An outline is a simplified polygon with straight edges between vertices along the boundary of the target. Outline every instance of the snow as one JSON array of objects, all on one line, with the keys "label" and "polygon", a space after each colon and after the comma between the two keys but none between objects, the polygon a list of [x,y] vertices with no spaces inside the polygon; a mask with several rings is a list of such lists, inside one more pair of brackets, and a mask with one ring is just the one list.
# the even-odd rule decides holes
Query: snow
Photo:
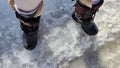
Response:
[{"label": "snow", "polygon": [[[0,0],[0,21],[1,19],[0,26],[0,68],[69,68],[73,67],[74,68],[80,67],[78,66],[83,66],[83,68],[88,67],[86,66],[87,63],[90,68],[96,68],[94,63],[88,63],[93,59],[96,63],[97,64],[96,58],[93,58],[96,56],[91,56],[94,57],[90,60],[89,58],[90,54],[96,54],[96,50],[99,51],[99,59],[100,63],[103,68],[116,68],[120,67],[119,62],[115,62],[114,58],[115,59],[119,61],[119,56],[120,52],[119,45],[120,35],[119,37],[120,29],[120,18],[120,12],[118,12],[120,8],[119,4],[120,2],[119,0],[105,0],[104,4],[100,9],[96,16],[95,21],[98,27],[99,27],[99,31],[98,35],[94,36],[89,36],[84,33],[81,28],[80,24],[75,22],[71,17],[71,15],[74,9],[73,5],[75,3],[70,0],[51,0],[44,0],[45,4],[45,7],[42,14],[40,27],[39,32],[39,39],[37,47],[34,50],[30,51],[26,50],[23,46],[22,35],[22,30],[20,29],[19,22],[16,18],[13,10],[11,9],[6,0]],[[80,65],[78,64],[76,62],[78,61],[75,59],[78,58],[80,57]],[[86,59],[86,65],[83,59],[83,57],[87,57]],[[77,67],[74,66],[74,64],[77,64],[77,66]],[[71,62],[75,60],[76,60],[75,62]],[[69,66],[73,65],[70,67],[66,67]],[[94,52],[90,51],[95,51],[95,53]],[[113,47],[114,49],[111,48]]]}]

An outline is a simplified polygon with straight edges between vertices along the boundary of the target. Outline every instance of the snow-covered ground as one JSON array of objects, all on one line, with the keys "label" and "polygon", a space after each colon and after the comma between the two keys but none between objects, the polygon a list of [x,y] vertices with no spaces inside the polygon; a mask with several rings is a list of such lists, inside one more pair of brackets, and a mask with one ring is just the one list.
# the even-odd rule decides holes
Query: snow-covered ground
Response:
[{"label": "snow-covered ground", "polygon": [[45,6],[44,10],[42,14],[40,27],[39,32],[39,39],[37,47],[32,51],[27,51],[27,50],[23,48],[22,37],[22,32],[19,26],[19,22],[15,17],[14,11],[11,9],[7,2],[7,0],[0,0],[0,68],[119,68],[120,66],[120,41],[119,43],[120,37],[120,22],[120,11],[119,13],[120,5],[120,0],[105,0],[104,4],[100,9],[96,16],[95,21],[99,28],[99,32],[97,36],[89,36],[84,33],[81,28],[80,24],[77,23],[72,20],[71,15],[74,9],[73,5],[75,3],[70,0],[44,0],[45,4]]}]

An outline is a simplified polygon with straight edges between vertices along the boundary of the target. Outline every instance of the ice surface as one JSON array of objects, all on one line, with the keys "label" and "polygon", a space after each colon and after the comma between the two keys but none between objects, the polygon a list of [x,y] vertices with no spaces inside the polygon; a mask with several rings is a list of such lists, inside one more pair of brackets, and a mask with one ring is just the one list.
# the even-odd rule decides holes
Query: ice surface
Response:
[{"label": "ice surface", "polygon": [[[119,37],[120,29],[120,18],[120,13],[119,11],[120,7],[119,5],[120,1],[118,0],[105,0],[105,1],[104,5],[100,8],[100,12],[98,13],[97,14],[95,20],[100,30],[97,36],[89,36],[84,33],[81,28],[80,24],[76,23],[73,19],[72,21],[71,15],[74,9],[73,5],[75,3],[70,0],[44,0],[45,4],[45,6],[44,10],[42,14],[40,27],[39,32],[39,37],[38,46],[32,51],[28,51],[23,48],[22,37],[22,32],[19,26],[19,22],[15,17],[14,11],[11,9],[6,0],[0,0],[0,68],[63,68],[68,65],[71,64],[71,60],[72,61],[79,57],[86,57],[87,60],[84,61],[90,61],[96,57],[94,56],[90,56],[93,57],[91,60],[86,56],[84,56],[85,54],[90,55],[89,53],[97,54],[89,51],[92,51],[97,50],[101,47],[109,48],[109,44],[106,43],[111,42],[115,43],[116,39],[120,41],[120,35]],[[104,55],[104,52],[100,52],[100,56],[101,62],[106,62],[107,64],[107,60],[111,59],[117,55],[120,54],[120,51],[116,51],[119,49],[119,46],[118,47],[115,52],[110,54],[110,56],[106,55]],[[113,66],[116,65],[111,62],[111,67],[115,68],[119,68]],[[84,62],[79,62],[84,65]],[[119,44],[120,43],[116,44],[117,46]],[[107,49],[103,49],[104,51]],[[114,44],[113,44],[110,45],[116,45]],[[91,68],[93,67],[88,66]],[[86,63],[89,64],[89,62]],[[119,64],[119,62],[116,63]],[[107,67],[108,66],[104,67],[107,68]],[[104,56],[106,57],[101,57]],[[106,60],[101,60],[104,59]],[[94,67],[94,62],[93,65]],[[104,63],[103,66],[105,65]],[[73,67],[76,68],[78,67]]]}]

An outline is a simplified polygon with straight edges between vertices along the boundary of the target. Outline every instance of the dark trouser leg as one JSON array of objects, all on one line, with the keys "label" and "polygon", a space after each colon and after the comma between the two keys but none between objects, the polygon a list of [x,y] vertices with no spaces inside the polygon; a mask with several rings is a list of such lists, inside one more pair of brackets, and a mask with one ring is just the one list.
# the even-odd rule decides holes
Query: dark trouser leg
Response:
[{"label": "dark trouser leg", "polygon": [[[25,18],[16,12],[16,17],[21,20],[20,21],[21,26],[20,24],[22,31],[23,29],[24,35],[24,39],[25,37],[26,44],[24,44],[24,47],[29,50],[31,50],[35,48],[37,43],[37,35],[38,37],[37,33],[38,35],[39,24],[40,16],[35,18]],[[26,25],[27,24],[29,25]]]}]

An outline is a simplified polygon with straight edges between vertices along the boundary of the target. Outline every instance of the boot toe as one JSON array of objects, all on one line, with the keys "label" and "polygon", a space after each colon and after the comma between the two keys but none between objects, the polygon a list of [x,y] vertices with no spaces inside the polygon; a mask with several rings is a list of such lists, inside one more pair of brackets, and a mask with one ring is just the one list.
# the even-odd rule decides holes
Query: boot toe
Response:
[{"label": "boot toe", "polygon": [[97,27],[94,22],[90,22],[90,24],[83,24],[81,25],[84,32],[89,35],[96,35],[98,32],[99,31]]},{"label": "boot toe", "polygon": [[30,44],[25,45],[27,46],[23,46],[28,50],[33,50],[36,46],[36,44],[34,43]]},{"label": "boot toe", "polygon": [[28,50],[32,50],[36,47],[38,39],[37,34],[38,36],[37,31],[34,31],[36,32],[32,32],[27,34],[24,33],[23,37],[24,43],[24,47]]}]

